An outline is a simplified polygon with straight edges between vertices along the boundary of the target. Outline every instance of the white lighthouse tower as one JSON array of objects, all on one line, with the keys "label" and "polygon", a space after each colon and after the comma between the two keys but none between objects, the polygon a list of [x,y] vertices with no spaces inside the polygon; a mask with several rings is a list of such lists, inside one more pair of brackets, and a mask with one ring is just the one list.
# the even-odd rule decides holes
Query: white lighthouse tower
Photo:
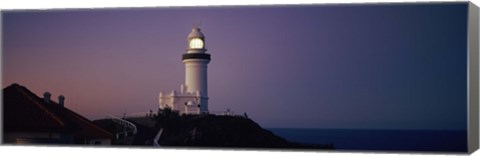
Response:
[{"label": "white lighthouse tower", "polygon": [[190,33],[187,38],[188,44],[187,53],[183,54],[182,60],[185,65],[185,83],[181,85],[180,92],[173,91],[169,94],[164,94],[160,92],[159,99],[159,104],[161,109],[166,108],[170,108],[174,110],[178,111],[182,114],[191,114],[208,113],[208,103],[207,72],[207,66],[211,59],[210,54],[206,53],[207,49],[205,49],[205,37],[199,28],[194,27]]}]

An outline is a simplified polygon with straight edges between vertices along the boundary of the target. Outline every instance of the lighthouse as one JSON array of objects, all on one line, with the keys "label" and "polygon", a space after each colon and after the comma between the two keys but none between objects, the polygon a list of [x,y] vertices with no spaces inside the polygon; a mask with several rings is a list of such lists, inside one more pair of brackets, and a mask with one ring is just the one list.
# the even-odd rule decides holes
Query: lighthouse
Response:
[{"label": "lighthouse", "polygon": [[205,36],[198,27],[194,27],[187,37],[187,43],[188,43],[186,52],[182,56],[182,61],[185,66],[185,83],[180,86],[180,91],[173,91],[169,93],[164,93],[160,92],[159,97],[159,107],[162,109],[169,108],[173,110],[177,111],[182,114],[193,114],[208,113],[208,94],[207,71],[208,63],[210,62],[211,58],[210,54],[206,53],[207,49],[205,47]]},{"label": "lighthouse", "polygon": [[189,44],[188,46],[187,53],[182,55],[182,60],[185,65],[185,86],[186,92],[194,93],[198,92],[200,100],[200,112],[208,112],[208,106],[207,71],[207,66],[211,59],[210,54],[206,53],[205,44],[205,37],[199,28],[193,28],[191,33],[189,34],[187,39]]}]

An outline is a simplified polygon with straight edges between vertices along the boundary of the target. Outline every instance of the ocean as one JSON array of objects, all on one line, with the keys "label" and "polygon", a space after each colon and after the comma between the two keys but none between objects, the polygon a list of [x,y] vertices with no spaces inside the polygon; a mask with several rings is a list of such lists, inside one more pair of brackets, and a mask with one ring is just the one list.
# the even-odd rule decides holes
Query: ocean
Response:
[{"label": "ocean", "polygon": [[343,129],[304,129],[282,128],[266,128],[275,134],[289,141],[305,144],[333,144],[335,148],[339,150],[372,151],[406,151],[429,152],[467,152],[467,132],[460,130],[371,130],[359,129],[355,130]]}]

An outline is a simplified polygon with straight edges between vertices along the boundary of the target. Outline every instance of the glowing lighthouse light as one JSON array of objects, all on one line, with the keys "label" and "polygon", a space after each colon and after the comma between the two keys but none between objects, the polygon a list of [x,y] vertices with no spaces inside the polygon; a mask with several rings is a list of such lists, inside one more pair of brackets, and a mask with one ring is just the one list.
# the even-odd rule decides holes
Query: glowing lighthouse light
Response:
[{"label": "glowing lighthouse light", "polygon": [[199,38],[195,38],[191,40],[190,41],[189,48],[192,49],[202,49],[204,45],[203,40]]},{"label": "glowing lighthouse light", "polygon": [[208,104],[207,75],[207,66],[211,59],[210,54],[206,53],[207,49],[205,49],[205,37],[199,28],[193,28],[187,38],[188,44],[187,53],[182,54],[182,61],[185,65],[185,83],[181,85],[180,92],[174,91],[168,94],[164,94],[160,92],[159,97],[159,105],[160,109],[169,108],[173,110],[178,111],[182,114],[191,114],[208,113]]}]

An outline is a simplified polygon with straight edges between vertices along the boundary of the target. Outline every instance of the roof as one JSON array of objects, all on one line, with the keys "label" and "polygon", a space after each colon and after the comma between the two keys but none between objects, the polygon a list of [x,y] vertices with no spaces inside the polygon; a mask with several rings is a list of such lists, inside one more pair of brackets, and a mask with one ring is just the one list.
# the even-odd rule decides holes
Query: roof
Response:
[{"label": "roof", "polygon": [[193,29],[192,27],[192,32],[190,32],[189,36],[188,34],[188,39],[195,38],[200,38],[204,39],[205,37],[199,28],[195,27]]},{"label": "roof", "polygon": [[48,103],[33,93],[25,87],[17,84],[13,84],[3,89],[3,106],[4,114],[3,118],[4,128],[4,132],[69,132],[73,133],[75,138],[89,139],[112,138],[112,134],[101,128],[95,125],[91,121],[69,109],[60,105],[52,100]]}]

